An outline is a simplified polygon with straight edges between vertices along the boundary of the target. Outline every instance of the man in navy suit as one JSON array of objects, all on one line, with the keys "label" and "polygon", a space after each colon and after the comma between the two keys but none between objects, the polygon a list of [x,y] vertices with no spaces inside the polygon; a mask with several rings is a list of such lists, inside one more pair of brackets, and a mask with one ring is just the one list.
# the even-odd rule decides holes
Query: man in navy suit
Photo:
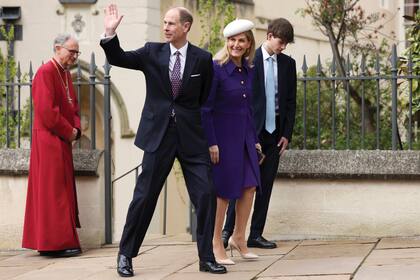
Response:
[{"label": "man in navy suit", "polygon": [[121,48],[115,31],[122,19],[118,12],[116,5],[111,4],[105,10],[105,33],[101,43],[110,64],[121,67],[143,71],[146,81],[146,99],[134,144],[144,151],[142,171],[137,180],[132,201],[129,207],[120,245],[117,262],[117,271],[121,277],[133,277],[132,258],[136,257],[150,223],[163,184],[172,167],[175,157],[179,159],[186,182],[189,194],[197,214],[197,243],[200,261],[199,270],[214,273],[226,273],[226,268],[216,263],[212,250],[212,239],[214,227],[216,200],[210,174],[210,163],[206,139],[203,133],[200,110],[208,95],[212,78],[212,55],[186,41],[193,19],[191,13],[183,7],[170,9],[164,16],[164,35],[167,43],[146,43],[144,47],[131,51],[125,51]]},{"label": "man in navy suit", "polygon": [[[277,173],[280,155],[283,154],[291,140],[295,118],[296,96],[296,64],[294,59],[282,53],[288,43],[294,42],[294,30],[289,21],[283,18],[279,18],[272,21],[268,27],[266,40],[261,47],[257,49],[254,61],[255,69],[253,104],[254,119],[262,150],[266,157],[264,161],[260,166],[261,180],[261,192],[256,193],[250,231],[247,243],[248,247],[255,247],[268,249],[277,247],[276,243],[267,240],[262,236],[266,220],[274,180]],[[222,236],[226,248],[229,237],[233,231],[235,218],[234,201],[231,201],[228,209],[226,221]]]}]

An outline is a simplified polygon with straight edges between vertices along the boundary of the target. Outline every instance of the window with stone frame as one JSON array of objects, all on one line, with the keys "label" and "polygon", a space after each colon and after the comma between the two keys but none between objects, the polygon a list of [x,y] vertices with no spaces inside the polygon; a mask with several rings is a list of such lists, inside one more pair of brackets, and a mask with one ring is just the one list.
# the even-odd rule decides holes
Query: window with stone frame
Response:
[{"label": "window with stone frame", "polygon": [[413,18],[414,20],[414,16],[417,12],[419,8],[420,4],[420,0],[405,0],[404,5],[404,17],[408,19]]}]

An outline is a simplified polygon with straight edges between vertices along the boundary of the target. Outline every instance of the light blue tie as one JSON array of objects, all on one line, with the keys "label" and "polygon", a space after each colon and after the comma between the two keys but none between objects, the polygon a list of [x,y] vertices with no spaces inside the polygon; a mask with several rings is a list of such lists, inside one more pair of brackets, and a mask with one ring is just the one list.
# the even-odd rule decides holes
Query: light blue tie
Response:
[{"label": "light blue tie", "polygon": [[267,59],[268,63],[266,81],[266,85],[265,89],[266,95],[266,116],[265,127],[268,132],[271,133],[275,130],[275,93],[274,66],[273,59],[274,58],[270,57]]}]

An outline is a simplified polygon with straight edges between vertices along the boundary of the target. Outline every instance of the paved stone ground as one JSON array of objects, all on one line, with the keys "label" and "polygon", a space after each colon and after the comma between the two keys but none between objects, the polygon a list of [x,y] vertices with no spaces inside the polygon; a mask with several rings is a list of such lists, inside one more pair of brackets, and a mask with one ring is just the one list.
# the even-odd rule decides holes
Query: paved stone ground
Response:
[{"label": "paved stone ground", "polygon": [[[277,249],[267,250],[255,249],[254,252],[261,256],[257,261],[243,261],[235,251],[233,259],[237,264],[228,268],[228,274],[216,275],[198,272],[198,263],[195,243],[189,242],[189,236],[149,236],[140,252],[140,256],[132,260],[136,273],[132,279],[202,280],[213,279],[245,280],[249,279],[258,280],[401,280],[420,279],[420,239],[403,239],[391,238],[356,240],[329,240],[279,241]],[[120,279],[116,272],[116,262],[117,246],[106,246],[99,249],[84,250],[83,254],[78,257],[60,259],[43,257],[32,251],[16,251],[0,252],[0,279],[27,280],[59,280],[82,279],[95,280]]]}]

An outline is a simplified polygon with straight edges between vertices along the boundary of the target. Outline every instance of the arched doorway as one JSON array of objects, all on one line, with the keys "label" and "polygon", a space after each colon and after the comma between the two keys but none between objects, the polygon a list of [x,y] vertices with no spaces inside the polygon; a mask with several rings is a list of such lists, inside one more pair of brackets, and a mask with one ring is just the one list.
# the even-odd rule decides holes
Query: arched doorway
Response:
[{"label": "arched doorway", "polygon": [[[82,134],[81,140],[75,143],[74,148],[89,149],[93,147],[100,150],[104,150],[104,85],[104,73],[96,68],[94,57],[93,56],[90,64],[80,59],[78,64],[71,69],[72,78],[79,100]],[[116,134],[112,129],[111,134],[111,139],[114,139],[114,134],[123,138],[129,138],[135,135],[129,125],[129,120],[125,104],[121,95],[111,81],[110,88],[112,103],[117,110],[120,129],[120,135]],[[91,108],[91,100],[94,100],[95,105]],[[92,108],[94,113],[94,118],[92,118]],[[93,88],[94,96],[90,93]],[[94,79],[91,79],[93,73]],[[94,145],[91,144],[94,140]]]}]

